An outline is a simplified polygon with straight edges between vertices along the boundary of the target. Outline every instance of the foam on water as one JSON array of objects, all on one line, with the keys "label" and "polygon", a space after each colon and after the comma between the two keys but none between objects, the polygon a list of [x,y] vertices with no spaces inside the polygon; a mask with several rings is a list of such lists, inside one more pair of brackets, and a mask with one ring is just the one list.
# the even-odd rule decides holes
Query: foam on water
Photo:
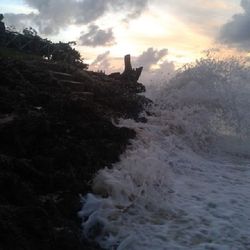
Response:
[{"label": "foam on water", "polygon": [[93,193],[83,197],[83,207],[79,214],[83,221],[83,230],[84,236],[99,243],[104,249],[129,249],[133,250],[152,249],[166,250],[185,249],[250,249],[250,131],[250,71],[235,61],[222,62],[211,59],[204,59],[180,72],[158,93],[154,94],[156,106],[150,111],[155,114],[150,116],[146,124],[135,122],[131,120],[122,120],[119,125],[136,129],[137,137],[129,148],[122,156],[120,162],[114,165],[112,169],[105,168],[98,173],[93,181]]}]

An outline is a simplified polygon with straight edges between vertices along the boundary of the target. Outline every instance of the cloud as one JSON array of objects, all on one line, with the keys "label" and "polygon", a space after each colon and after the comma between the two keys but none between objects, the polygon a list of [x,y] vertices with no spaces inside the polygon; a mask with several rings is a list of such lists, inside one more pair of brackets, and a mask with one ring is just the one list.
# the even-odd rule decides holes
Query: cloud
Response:
[{"label": "cloud", "polygon": [[[123,5],[125,4],[123,3],[127,1],[121,0],[119,0],[117,1],[121,3],[117,5],[115,5],[116,12],[122,10],[118,8],[123,7],[123,11],[124,9],[125,11],[129,9],[129,11],[125,17],[124,19],[127,23],[128,22],[132,19],[134,19],[140,16],[145,9],[147,8],[149,1],[150,0],[128,0],[127,3],[127,5]],[[117,0],[113,0],[114,4]]]},{"label": "cloud", "polygon": [[[25,3],[35,11],[31,14],[13,14],[9,13],[5,14],[7,24],[19,26],[17,21],[19,21],[23,24],[31,25],[38,29],[40,33],[47,35],[53,35],[59,33],[60,29],[70,24],[74,21],[74,15],[77,9],[76,2],[72,0],[62,0],[58,1],[54,0],[42,0],[44,1],[36,0],[25,0]],[[16,21],[15,23],[13,22],[14,18]]]},{"label": "cloud", "polygon": [[138,17],[143,11],[146,7],[148,3],[148,0],[76,0],[29,0],[25,0],[25,3],[30,7],[34,9],[34,13],[32,15],[28,14],[17,14],[9,13],[5,14],[7,23],[10,25],[14,25],[18,24],[18,19],[22,23],[31,23],[37,27],[40,33],[48,35],[53,34],[51,35],[57,34],[61,29],[66,27],[70,25],[84,25],[88,24],[97,20],[109,12],[119,11],[119,12],[124,14],[125,18],[130,18],[130,19]]},{"label": "cloud", "polygon": [[175,71],[175,67],[174,62],[170,61],[166,58],[168,54],[168,50],[166,49],[160,49],[162,50],[155,49],[151,47],[152,48],[149,48],[140,55],[134,58],[133,59],[132,63],[135,67],[142,66],[143,66],[143,71],[139,81],[146,85],[147,89],[147,93],[148,97],[152,97],[150,95],[154,93],[155,91],[156,86],[161,86],[159,85],[164,84],[174,75]]},{"label": "cloud", "polygon": [[151,48],[149,48],[145,51],[139,56],[135,59],[135,62],[136,66],[143,66],[146,71],[149,71],[153,65],[155,65],[163,58],[168,54],[168,50],[166,49],[159,50]]},{"label": "cloud", "polygon": [[158,68],[150,70],[151,71],[144,71],[140,80],[144,83],[147,84],[152,84],[157,83],[155,84],[164,83],[171,78],[175,71],[175,66],[173,62],[172,61],[164,60],[159,66],[158,64]]},{"label": "cloud", "polygon": [[168,55],[168,51],[169,50],[165,49],[158,50],[151,47],[152,48],[149,48],[140,55],[134,59],[132,63],[135,67],[142,66],[143,66],[143,71],[141,76],[140,81],[147,85],[156,83],[160,83],[165,82],[168,80],[175,70],[175,66],[174,63],[167,60],[166,57]]},{"label": "cloud", "polygon": [[26,14],[15,14],[9,13],[4,15],[4,22],[5,22],[9,25],[13,26],[14,27],[18,30],[21,30],[27,27],[31,26],[31,21],[35,16],[35,14],[34,13]]},{"label": "cloud", "polygon": [[110,68],[111,64],[109,56],[110,55],[110,51],[106,51],[105,53],[98,55],[91,65],[90,66],[91,69],[95,71],[99,71],[100,70],[108,72],[110,71]]},{"label": "cloud", "polygon": [[241,7],[242,7],[244,11],[243,13],[234,15],[232,18],[228,23],[224,24],[222,28],[219,36],[219,40],[223,43],[246,50],[250,50],[250,0],[241,0]]},{"label": "cloud", "polygon": [[107,30],[100,29],[97,25],[90,25],[89,27],[89,31],[86,33],[82,33],[81,37],[79,38],[80,42],[80,45],[95,47],[98,46],[109,46],[115,44],[115,40],[113,32],[114,31],[110,28]]},{"label": "cloud", "polygon": [[165,11],[168,14],[172,15],[178,20],[185,24],[188,28],[192,27],[191,28],[196,31],[210,36],[214,36],[217,33],[220,26],[224,21],[224,20],[233,14],[235,10],[235,5],[234,0],[194,0],[190,1],[184,0],[155,0],[158,5],[161,6],[161,10]]},{"label": "cloud", "polygon": [[105,53],[98,55],[94,61],[93,61],[92,65],[99,64],[103,62],[104,60],[108,60],[107,59],[110,54],[110,51],[106,51]]}]

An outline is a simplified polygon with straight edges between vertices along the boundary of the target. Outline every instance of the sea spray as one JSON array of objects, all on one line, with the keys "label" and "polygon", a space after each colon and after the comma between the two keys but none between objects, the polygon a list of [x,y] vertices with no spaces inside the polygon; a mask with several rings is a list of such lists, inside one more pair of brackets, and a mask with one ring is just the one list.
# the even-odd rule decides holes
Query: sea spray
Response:
[{"label": "sea spray", "polygon": [[250,117],[249,113],[250,105],[250,73],[249,69],[235,60],[221,61],[209,58],[203,59],[179,72],[154,96],[155,105],[152,109],[147,123],[137,123],[131,120],[121,120],[119,126],[125,126],[134,129],[137,133],[137,138],[132,141],[132,146],[123,154],[119,163],[115,164],[112,169],[105,168],[98,172],[93,181],[93,194],[89,194],[83,198],[83,207],[79,214],[83,220],[83,230],[84,236],[99,243],[101,247],[108,249],[160,249],[246,249],[250,248],[249,230],[250,226],[250,150],[249,139]]}]

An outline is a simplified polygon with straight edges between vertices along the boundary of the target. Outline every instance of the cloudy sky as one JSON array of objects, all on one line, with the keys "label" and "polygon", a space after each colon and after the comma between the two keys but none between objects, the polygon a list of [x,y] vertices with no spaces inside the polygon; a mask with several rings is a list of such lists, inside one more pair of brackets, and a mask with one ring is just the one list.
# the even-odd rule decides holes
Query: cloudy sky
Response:
[{"label": "cloudy sky", "polygon": [[14,26],[19,30],[30,25],[38,30],[40,35],[56,41],[77,41],[79,50],[93,69],[100,69],[108,71],[118,70],[122,65],[122,56],[129,53],[133,56],[134,66],[144,66],[146,74],[158,75],[162,72],[170,71],[184,63],[193,61],[201,56],[203,51],[212,48],[222,48],[221,51],[239,51],[236,53],[247,53],[250,48],[250,0],[121,0],[0,0],[0,11],[5,14],[5,22],[7,26]]}]

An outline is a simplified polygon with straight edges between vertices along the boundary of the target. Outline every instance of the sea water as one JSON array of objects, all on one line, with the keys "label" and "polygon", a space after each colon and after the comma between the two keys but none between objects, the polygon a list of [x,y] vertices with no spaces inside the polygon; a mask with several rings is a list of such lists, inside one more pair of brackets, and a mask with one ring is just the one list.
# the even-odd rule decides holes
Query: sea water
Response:
[{"label": "sea water", "polygon": [[132,120],[121,120],[118,126],[124,126],[134,129],[137,133],[137,137],[122,156],[120,162],[114,165],[112,169],[105,168],[97,173],[92,186],[93,192],[82,198],[83,207],[79,214],[82,219],[82,225],[84,237],[96,242],[104,249],[131,250],[155,249],[160,250],[208,249],[223,250],[243,250],[250,249],[250,72],[248,68],[235,60],[221,61],[209,58],[200,61],[179,71],[171,80],[150,94],[155,103],[150,109],[151,116],[147,116],[148,123],[137,123]]}]

